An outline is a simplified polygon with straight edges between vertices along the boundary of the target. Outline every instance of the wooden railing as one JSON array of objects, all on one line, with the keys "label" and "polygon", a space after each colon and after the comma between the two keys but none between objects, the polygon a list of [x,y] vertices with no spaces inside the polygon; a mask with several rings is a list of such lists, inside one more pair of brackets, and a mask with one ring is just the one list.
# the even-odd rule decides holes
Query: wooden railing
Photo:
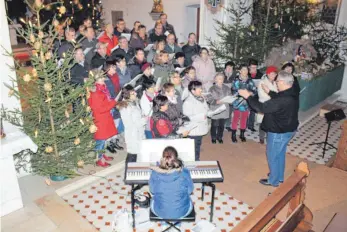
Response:
[{"label": "wooden railing", "polygon": [[[304,192],[307,176],[310,174],[306,163],[301,162],[293,174],[259,205],[243,220],[231,231],[234,232],[251,232],[270,231],[287,232],[292,231],[301,232],[312,231],[312,222],[313,216],[311,212],[304,204],[305,192]],[[286,219],[282,222],[276,219],[276,215],[289,203],[289,206]]]}]

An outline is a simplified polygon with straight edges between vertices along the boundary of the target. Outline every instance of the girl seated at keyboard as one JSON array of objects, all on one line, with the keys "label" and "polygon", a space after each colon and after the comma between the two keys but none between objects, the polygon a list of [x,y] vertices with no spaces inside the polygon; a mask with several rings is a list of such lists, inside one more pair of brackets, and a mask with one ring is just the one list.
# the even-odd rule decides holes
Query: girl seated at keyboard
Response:
[{"label": "girl seated at keyboard", "polygon": [[151,206],[152,212],[161,218],[168,219],[178,219],[187,216],[194,207],[190,198],[190,194],[192,194],[194,188],[192,179],[188,170],[184,166],[182,160],[178,158],[177,150],[173,147],[169,146],[164,149],[162,157],[160,161],[159,166],[153,167],[149,182],[149,186],[152,197]]}]

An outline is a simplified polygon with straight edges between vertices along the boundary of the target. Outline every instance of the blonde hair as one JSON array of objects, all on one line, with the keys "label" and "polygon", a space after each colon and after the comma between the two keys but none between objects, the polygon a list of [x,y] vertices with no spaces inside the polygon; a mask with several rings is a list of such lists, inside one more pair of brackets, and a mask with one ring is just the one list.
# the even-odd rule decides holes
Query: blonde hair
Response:
[{"label": "blonde hair", "polygon": [[159,167],[162,169],[167,170],[175,169],[179,169],[183,168],[183,164],[182,160],[178,158],[178,154],[177,150],[173,147],[171,146],[169,146],[164,149],[162,157],[160,161]]}]

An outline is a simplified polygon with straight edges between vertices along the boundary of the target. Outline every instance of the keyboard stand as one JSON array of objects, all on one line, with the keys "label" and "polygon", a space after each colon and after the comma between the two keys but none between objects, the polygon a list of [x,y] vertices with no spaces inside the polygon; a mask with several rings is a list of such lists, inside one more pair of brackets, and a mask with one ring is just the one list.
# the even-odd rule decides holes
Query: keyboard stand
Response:
[{"label": "keyboard stand", "polygon": [[204,200],[204,187],[207,186],[211,187],[212,192],[211,197],[211,202],[210,219],[211,224],[213,220],[214,206],[214,202],[215,190],[215,186],[212,182],[208,182],[204,183],[203,181],[202,186],[202,193],[201,198],[203,202]]},{"label": "keyboard stand", "polygon": [[145,185],[143,184],[136,185],[132,184],[131,187],[131,209],[133,221],[133,228],[135,231],[135,191],[136,191],[140,189]]}]

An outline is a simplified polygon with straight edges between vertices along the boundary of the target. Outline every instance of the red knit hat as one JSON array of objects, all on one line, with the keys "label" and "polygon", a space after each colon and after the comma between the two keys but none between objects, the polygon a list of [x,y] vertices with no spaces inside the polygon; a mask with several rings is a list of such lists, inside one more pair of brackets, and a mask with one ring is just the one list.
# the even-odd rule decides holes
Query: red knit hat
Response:
[{"label": "red knit hat", "polygon": [[141,67],[141,71],[143,72],[149,67],[151,67],[151,64],[150,63],[146,63],[142,65],[144,66]]},{"label": "red knit hat", "polygon": [[277,74],[278,70],[277,67],[273,66],[268,66],[266,70],[266,74],[268,75],[272,72],[276,72]]}]

